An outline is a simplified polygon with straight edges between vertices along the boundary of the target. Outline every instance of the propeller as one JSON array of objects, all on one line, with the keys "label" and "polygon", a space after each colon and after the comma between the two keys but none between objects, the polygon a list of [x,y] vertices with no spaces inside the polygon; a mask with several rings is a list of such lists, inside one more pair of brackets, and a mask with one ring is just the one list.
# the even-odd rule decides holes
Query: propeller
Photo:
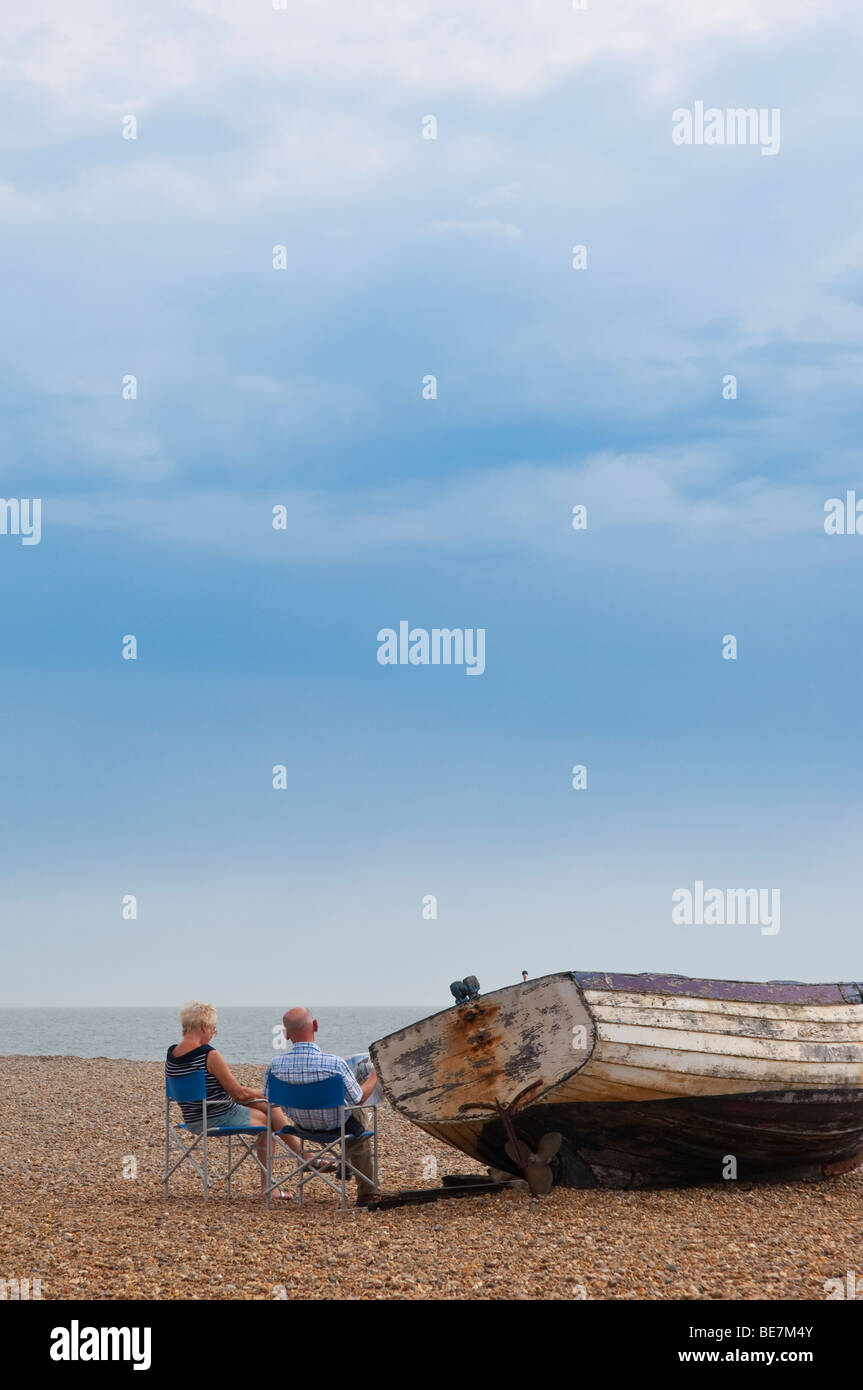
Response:
[{"label": "propeller", "polygon": [[553,1185],[553,1175],[551,1163],[561,1148],[563,1137],[559,1132],[548,1132],[540,1138],[535,1153],[531,1154],[528,1163],[523,1168],[526,1180],[533,1196],[547,1195]]},{"label": "propeller", "polygon": [[548,1132],[540,1138],[536,1151],[536,1158],[543,1163],[550,1163],[557,1155],[560,1150],[563,1140],[562,1134],[558,1132]]},{"label": "propeller", "polygon": [[533,1197],[545,1195],[552,1189],[554,1177],[551,1164],[561,1148],[563,1137],[559,1132],[548,1132],[540,1138],[535,1151],[523,1140],[518,1137],[510,1111],[498,1102],[497,1107],[506,1131],[505,1152],[514,1165],[521,1170]]},{"label": "propeller", "polygon": [[517,1139],[508,1139],[505,1144],[505,1151],[507,1155],[517,1167],[524,1169],[532,1161],[533,1155],[528,1145]]},{"label": "propeller", "polygon": [[553,1173],[549,1164],[532,1160],[523,1170],[528,1186],[533,1197],[546,1196],[553,1186]]}]

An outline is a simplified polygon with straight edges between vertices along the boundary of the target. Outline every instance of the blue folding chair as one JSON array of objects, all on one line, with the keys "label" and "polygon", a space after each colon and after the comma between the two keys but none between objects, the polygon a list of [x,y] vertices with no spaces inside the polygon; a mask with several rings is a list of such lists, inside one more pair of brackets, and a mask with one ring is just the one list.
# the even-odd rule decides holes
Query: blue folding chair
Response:
[{"label": "blue folding chair", "polygon": [[[249,1156],[253,1157],[263,1172],[267,1173],[267,1166],[261,1162],[253,1142],[247,1144],[245,1136],[263,1134],[267,1126],[226,1126],[218,1124],[218,1116],[212,1127],[207,1126],[206,1073],[203,1069],[182,1076],[166,1079],[165,1138],[165,1165],[164,1186],[167,1197],[170,1177],[187,1160],[202,1179],[204,1199],[209,1196],[209,1137],[227,1138],[227,1195],[231,1198],[232,1176]],[[203,1120],[202,1133],[195,1136],[194,1141],[187,1145],[183,1142],[182,1132],[191,1133],[185,1124],[172,1125],[170,1119],[170,1104],[175,1103],[197,1101],[203,1103]],[[237,1162],[232,1162],[232,1140],[238,1138],[243,1151]],[[201,1145],[201,1166],[196,1160],[193,1153]],[[171,1164],[172,1156],[178,1149],[181,1155]]]},{"label": "blue folding chair", "polygon": [[[373,1115],[373,1128],[354,1135],[345,1131],[346,1114],[364,1110],[367,1106],[346,1104],[343,1076],[336,1074],[321,1081],[299,1084],[289,1083],[271,1074],[267,1077],[266,1098],[268,1102],[266,1204],[270,1206],[272,1191],[289,1183],[296,1183],[299,1203],[302,1207],[305,1183],[315,1178],[324,1182],[340,1195],[342,1211],[347,1208],[346,1187],[349,1175],[369,1180],[355,1168],[348,1156],[349,1148],[361,1139],[373,1141],[372,1187],[379,1192],[377,1107],[371,1107]],[[273,1170],[274,1132],[272,1128],[272,1106],[280,1106],[290,1114],[296,1110],[337,1109],[339,1113],[339,1128],[327,1131],[311,1132],[290,1125],[275,1133],[294,1135],[305,1145],[316,1145],[309,1158],[294,1158],[292,1166],[284,1176],[278,1177]],[[317,1161],[338,1150],[339,1182],[334,1180],[314,1165]]]}]

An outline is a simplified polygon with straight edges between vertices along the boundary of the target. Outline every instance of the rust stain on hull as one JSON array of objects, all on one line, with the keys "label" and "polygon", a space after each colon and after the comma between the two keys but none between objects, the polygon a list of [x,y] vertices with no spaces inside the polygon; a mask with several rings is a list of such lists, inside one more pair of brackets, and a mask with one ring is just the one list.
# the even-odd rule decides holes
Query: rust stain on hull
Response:
[{"label": "rust stain on hull", "polygon": [[454,1010],[447,1021],[448,1045],[439,1053],[435,1070],[435,1083],[446,1091],[457,1087],[460,1095],[458,1110],[462,1112],[477,1106],[493,1105],[505,1069],[497,1052],[503,1040],[499,1025],[499,1005],[479,1003]]},{"label": "rust stain on hull", "polygon": [[[371,1052],[388,1099],[415,1122],[444,1120],[447,1116],[489,1112],[500,1104],[509,1108],[529,1101],[584,1064],[595,1042],[595,1028],[577,987],[568,972],[504,989],[463,1006],[453,1007],[373,1044]],[[574,1024],[584,1039],[579,1051],[573,1047]]]}]

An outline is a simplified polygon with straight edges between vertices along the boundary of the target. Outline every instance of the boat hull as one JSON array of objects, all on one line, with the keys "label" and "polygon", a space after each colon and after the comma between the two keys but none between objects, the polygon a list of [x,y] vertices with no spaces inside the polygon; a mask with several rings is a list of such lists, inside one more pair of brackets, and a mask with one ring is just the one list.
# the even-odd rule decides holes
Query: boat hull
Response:
[{"label": "boat hull", "polygon": [[520,1171],[506,1151],[509,1124],[532,1150],[549,1130],[564,1137],[554,1168],[554,1181],[572,1187],[646,1187],[724,1180],[765,1181],[832,1176],[863,1163],[863,1000],[858,986],[692,980],[673,976],[615,976],[566,972],[495,992],[464,1008],[453,1008],[373,1044],[372,1052],[387,1098],[420,1128],[492,1167],[516,1174]]},{"label": "boat hull", "polygon": [[[575,1188],[643,1188],[736,1179],[751,1182],[821,1179],[851,1170],[863,1161],[863,1089],[856,1091],[774,1091],[643,1102],[591,1102],[538,1105],[517,1113],[517,1133],[535,1148],[543,1134],[553,1130],[563,1134],[563,1145],[554,1166],[556,1183]],[[455,1123],[419,1126],[429,1133],[491,1167],[516,1173],[505,1150],[506,1132],[501,1119],[479,1126]]]}]

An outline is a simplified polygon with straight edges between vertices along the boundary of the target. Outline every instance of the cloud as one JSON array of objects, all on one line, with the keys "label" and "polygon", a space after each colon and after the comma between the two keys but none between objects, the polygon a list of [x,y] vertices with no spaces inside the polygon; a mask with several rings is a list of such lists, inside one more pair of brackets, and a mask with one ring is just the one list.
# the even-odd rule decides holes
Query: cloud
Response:
[{"label": "cloud", "polygon": [[[671,451],[636,455],[601,454],[576,464],[551,466],[521,463],[434,485],[329,491],[283,486],[266,493],[252,490],[148,493],[121,497],[99,492],[84,498],[59,495],[46,499],[46,524],[96,531],[124,532],[166,546],[213,550],[271,565],[375,565],[415,553],[534,553],[553,559],[572,555],[571,513],[576,502],[588,506],[589,532],[616,541],[629,528],[662,527],[682,533],[726,531],[731,536],[817,533],[823,521],[824,488],[805,484],[778,484],[769,478],[735,479],[728,461],[708,452]],[[279,503],[287,508],[287,529],[273,531],[271,510]]]},{"label": "cloud", "polygon": [[836,276],[831,286],[853,304],[863,307],[863,268],[855,266],[847,269]]},{"label": "cloud", "polygon": [[522,195],[522,191],[518,182],[498,185],[474,196],[471,201],[474,206],[481,208],[489,208],[513,203],[519,201]]},{"label": "cloud", "polygon": [[[85,480],[112,474],[119,486],[171,480],[179,487],[220,488],[241,463],[252,489],[285,472],[307,497],[368,467],[370,491],[386,509],[385,473],[420,486],[419,474],[476,472],[523,455],[551,468],[560,456],[701,448],[706,440],[735,452],[739,473],[756,480],[772,474],[790,489],[807,454],[812,471],[836,469],[860,436],[855,387],[858,284],[851,271],[863,200],[853,181],[836,179],[855,137],[834,122],[857,77],[846,41],[860,21],[850,3],[815,14],[806,0],[703,0],[653,11],[634,0],[577,11],[563,3],[476,0],[468,15],[457,2],[293,0],[286,11],[212,0],[122,8],[110,0],[83,0],[74,8],[48,0],[36,24],[22,12],[8,15],[11,108],[25,118],[6,120],[3,251],[17,271],[7,289],[21,332],[4,346],[7,455],[50,479],[66,468]],[[747,160],[748,150],[675,150],[669,137],[672,106],[710,89],[723,104],[745,100],[756,74],[770,105],[774,81],[792,104],[778,160]],[[116,419],[105,402],[130,369],[143,383],[134,413]],[[428,370],[439,376],[440,398],[418,419],[419,379]],[[120,120],[128,110],[140,116],[139,141],[121,140]],[[724,373],[739,375],[739,401],[720,401]],[[815,52],[831,76],[800,85]],[[588,245],[589,270],[572,271],[570,247]],[[439,140],[421,139],[421,117],[438,113]],[[288,272],[271,270],[272,245],[288,246]],[[846,146],[817,149],[824,129]]]},{"label": "cloud", "polygon": [[443,235],[451,234],[508,240],[520,238],[523,232],[516,224],[504,223],[495,219],[471,220],[445,219],[432,223],[429,229],[433,233]]},{"label": "cloud", "polygon": [[[350,91],[364,86],[375,90],[380,101],[418,92],[505,99],[538,93],[565,80],[567,74],[619,56],[654,55],[659,44],[667,62],[677,62],[723,42],[737,50],[758,49],[824,28],[825,13],[800,0],[690,0],[689,4],[650,11],[638,0],[622,0],[614,6],[593,4],[585,11],[537,0],[474,0],[467,14],[459,0],[405,0],[396,8],[387,0],[367,0],[360,6],[345,0],[293,0],[280,11],[265,3],[253,9],[230,0],[189,0],[180,8],[171,0],[154,0],[144,8],[118,5],[112,0],[79,0],[72,12],[65,0],[44,0],[36,23],[27,10],[10,11],[4,18],[6,63],[22,80],[66,101],[71,119],[83,120],[100,106],[147,99],[155,105],[176,94],[224,90],[235,81],[282,90],[287,80]],[[88,102],[68,101],[86,92]],[[833,13],[850,14],[847,5]]]},{"label": "cloud", "polygon": [[47,218],[49,214],[43,203],[37,199],[18,191],[7,182],[2,182],[0,186],[0,219],[6,228],[15,225],[26,228]]}]

